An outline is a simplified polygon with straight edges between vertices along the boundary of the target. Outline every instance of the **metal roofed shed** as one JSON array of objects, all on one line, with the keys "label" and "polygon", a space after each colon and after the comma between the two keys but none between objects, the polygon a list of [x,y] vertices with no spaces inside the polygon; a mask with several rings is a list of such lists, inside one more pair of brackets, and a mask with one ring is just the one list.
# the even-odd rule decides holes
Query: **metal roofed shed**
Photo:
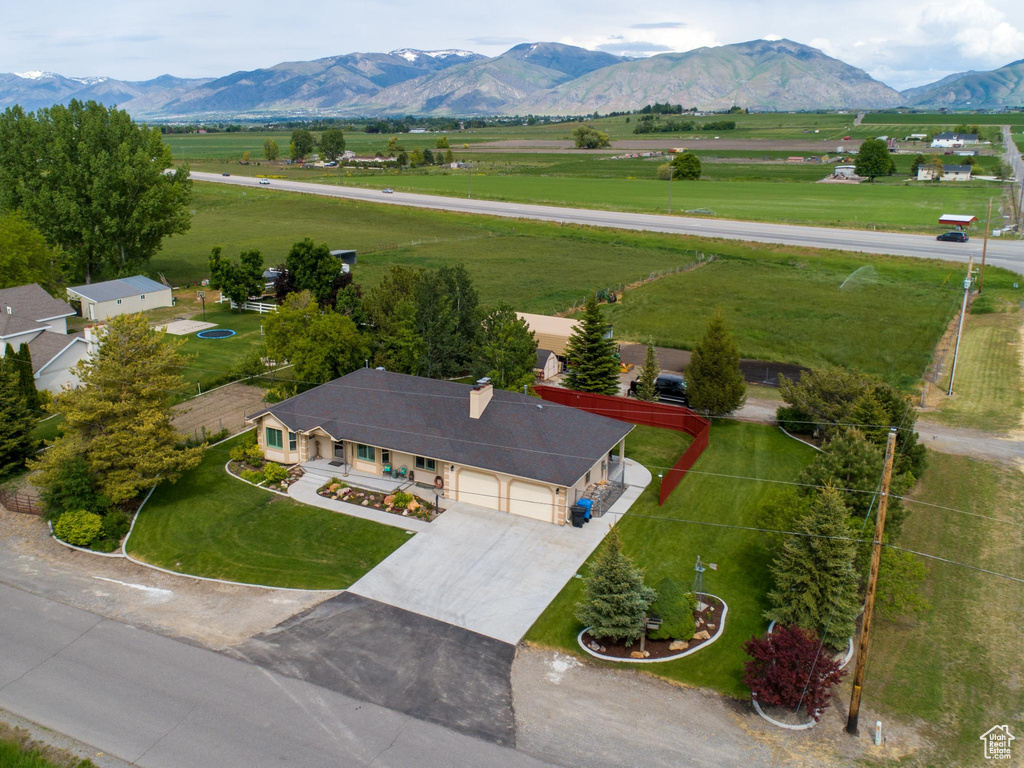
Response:
[{"label": "metal roofed shed", "polygon": [[[566,345],[575,327],[580,321],[576,319],[527,313],[517,312],[517,316],[525,322],[533,333],[538,343],[538,348],[552,351],[559,357],[564,357]],[[612,332],[610,328],[607,337],[612,338]]]},{"label": "metal roofed shed", "polygon": [[939,219],[939,225],[954,226],[960,228],[966,228],[978,220],[976,216],[960,214],[942,214]]},{"label": "metal roofed shed", "polygon": [[339,249],[330,251],[330,254],[336,258],[340,259],[343,263],[352,266],[356,265],[357,261],[357,251],[349,249]]},{"label": "metal roofed shed", "polygon": [[173,303],[171,288],[141,275],[70,287],[67,290],[68,299],[80,301],[82,308],[82,317],[94,321],[101,321],[118,315],[135,313],[160,307],[170,307]]}]

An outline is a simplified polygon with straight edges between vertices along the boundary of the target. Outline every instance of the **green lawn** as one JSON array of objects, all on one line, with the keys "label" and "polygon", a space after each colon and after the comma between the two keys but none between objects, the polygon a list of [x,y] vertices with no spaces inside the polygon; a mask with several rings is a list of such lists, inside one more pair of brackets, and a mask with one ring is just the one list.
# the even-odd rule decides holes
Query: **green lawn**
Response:
[{"label": "green lawn", "polygon": [[[185,342],[180,352],[192,358],[183,373],[188,386],[188,394],[198,394],[197,384],[201,384],[204,390],[227,374],[237,362],[251,350],[259,348],[262,344],[261,327],[267,316],[252,312],[241,312],[229,309],[226,305],[215,304],[213,309],[207,308],[205,322],[216,323],[218,328],[235,330],[237,335],[222,339],[203,339],[194,334],[184,337],[167,337],[172,339],[184,338]],[[193,318],[202,321],[202,313]]]},{"label": "green lawn", "polygon": [[198,468],[185,474],[177,483],[159,486],[139,515],[128,543],[128,554],[152,564],[189,574],[273,586],[312,589],[345,589],[409,539],[409,534],[401,529],[300,504],[230,477],[223,468],[230,449],[241,437],[236,439],[211,448]]},{"label": "green lawn", "polygon": [[63,414],[55,414],[40,419],[36,424],[32,431],[31,436],[34,440],[45,441],[49,441],[56,438],[60,427],[64,420]]},{"label": "green lawn", "polygon": [[[768,554],[762,545],[763,537],[755,532],[690,524],[686,521],[756,526],[755,509],[772,484],[692,473],[684,479],[662,507],[658,506],[657,469],[654,480],[619,524],[625,550],[647,573],[647,582],[653,584],[670,575],[687,588],[693,581],[696,556],[717,564],[719,570],[706,572],[706,590],[723,598],[730,607],[723,637],[705,650],[681,660],[646,666],[646,670],[683,683],[709,687],[731,696],[742,698],[750,694],[741,683],[744,655],[741,644],[752,635],[763,633],[768,623],[761,617],[766,604]],[[725,421],[713,424],[709,447],[694,466],[698,471],[792,481],[813,456],[813,450],[767,426]],[[582,626],[572,614],[582,592],[582,580],[571,579],[526,635],[528,641],[582,655],[575,638]],[[652,446],[648,430],[637,430],[627,441],[627,454],[645,462],[655,459],[659,466],[672,451]]]},{"label": "green lawn", "polygon": [[[916,618],[877,619],[864,688],[864,706],[925,728],[937,747],[913,762],[922,765],[982,765],[980,735],[995,724],[1007,724],[1018,739],[1024,731],[1024,711],[1021,707],[1021,682],[1024,678],[1024,624],[1020,620],[1024,606],[1024,585],[945,563],[925,561],[928,573],[923,592],[931,607]],[[1014,521],[1011,525],[912,504],[899,545],[1024,578],[1024,479],[1017,469],[931,452],[928,467],[913,495],[916,499]]]},{"label": "green lawn", "polygon": [[745,357],[795,363],[808,366],[839,365],[862,368],[903,386],[910,386],[921,377],[937,342],[962,295],[948,263],[830,253],[811,259],[796,259],[782,254],[760,253],[750,258],[734,257],[713,262],[688,273],[666,277],[626,293],[620,302],[607,308],[617,337],[692,350],[713,311],[721,307]]},{"label": "green lawn", "polygon": [[72,768],[95,768],[91,761],[74,759],[62,760],[58,763],[46,758],[36,749],[23,750],[20,744],[14,741],[0,740],[0,765],[4,768]]}]

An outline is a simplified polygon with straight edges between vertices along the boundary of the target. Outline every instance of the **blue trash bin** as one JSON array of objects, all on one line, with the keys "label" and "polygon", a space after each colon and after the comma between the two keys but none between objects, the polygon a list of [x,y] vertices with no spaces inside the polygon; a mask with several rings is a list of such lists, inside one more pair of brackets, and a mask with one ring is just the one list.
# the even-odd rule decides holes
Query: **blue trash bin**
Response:
[{"label": "blue trash bin", "polygon": [[584,498],[577,501],[577,505],[584,507],[585,510],[584,519],[585,522],[591,520],[592,514],[593,500]]}]

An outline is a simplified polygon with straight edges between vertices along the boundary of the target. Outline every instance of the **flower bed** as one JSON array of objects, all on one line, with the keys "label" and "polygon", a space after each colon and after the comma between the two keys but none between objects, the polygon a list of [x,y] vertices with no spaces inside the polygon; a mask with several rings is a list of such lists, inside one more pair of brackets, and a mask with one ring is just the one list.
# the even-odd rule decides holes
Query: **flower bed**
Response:
[{"label": "flower bed", "polygon": [[688,641],[674,639],[660,640],[646,639],[642,653],[639,642],[629,646],[592,637],[586,629],[579,636],[579,644],[592,655],[609,660],[632,662],[643,661],[665,661],[688,655],[713,642],[720,636],[723,630],[727,607],[721,599],[712,595],[702,594],[701,598],[705,603],[706,608],[694,612],[697,628],[695,635]]},{"label": "flower bed", "polygon": [[257,461],[253,461],[253,456],[243,460],[233,459],[229,462],[229,471],[243,480],[274,491],[287,492],[288,487],[299,480],[305,472],[298,465],[288,468],[275,462],[268,461],[262,458]]},{"label": "flower bed", "polygon": [[429,522],[433,521],[439,513],[431,503],[410,493],[399,491],[391,493],[366,489],[351,485],[337,478],[333,477],[331,481],[318,489],[318,494],[323,497],[371,508],[407,517],[412,517]]}]

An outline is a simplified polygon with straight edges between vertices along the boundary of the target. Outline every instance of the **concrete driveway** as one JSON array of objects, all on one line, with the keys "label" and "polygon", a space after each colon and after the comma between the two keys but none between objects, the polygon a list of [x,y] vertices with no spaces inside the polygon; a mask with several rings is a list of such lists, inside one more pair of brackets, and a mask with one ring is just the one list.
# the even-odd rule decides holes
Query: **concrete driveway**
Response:
[{"label": "concrete driveway", "polygon": [[646,469],[628,460],[626,480],[630,487],[609,512],[578,529],[569,525],[561,526],[457,502],[447,510],[425,532],[421,532],[349,588],[350,592],[515,645],[605,536],[616,519],[624,513],[652,478]]}]

